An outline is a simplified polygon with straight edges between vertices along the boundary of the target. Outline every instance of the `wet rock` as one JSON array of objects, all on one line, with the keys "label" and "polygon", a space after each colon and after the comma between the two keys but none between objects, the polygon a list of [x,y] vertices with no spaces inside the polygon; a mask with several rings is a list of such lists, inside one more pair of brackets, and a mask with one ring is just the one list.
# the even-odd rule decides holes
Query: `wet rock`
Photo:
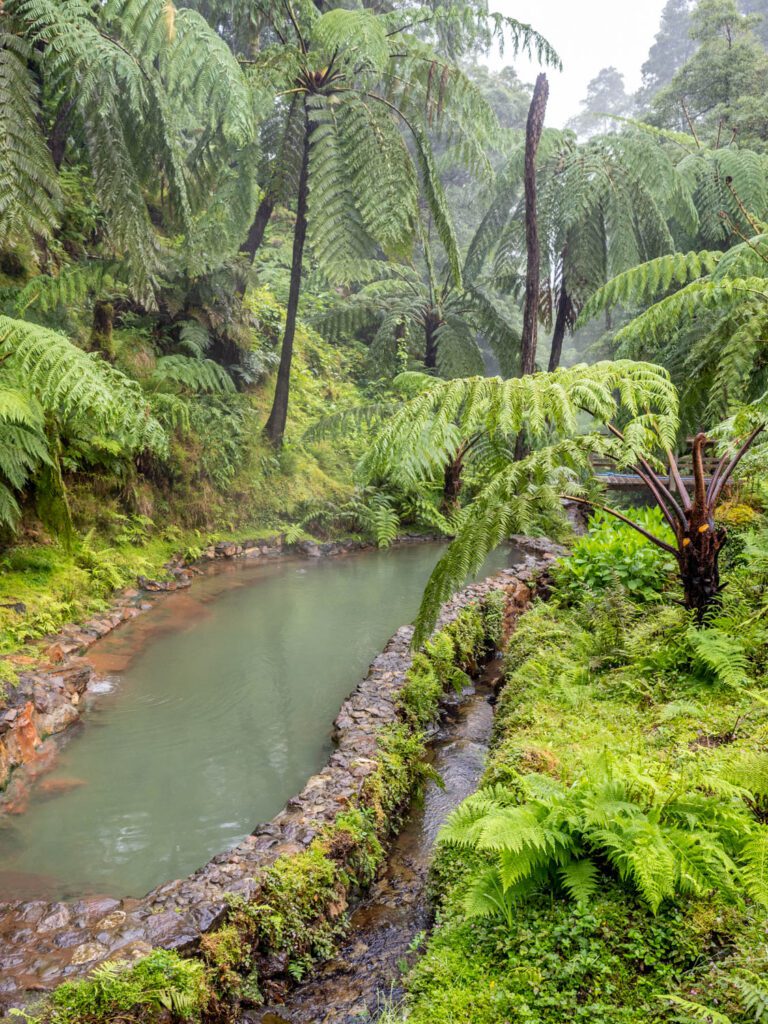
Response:
[{"label": "wet rock", "polygon": [[215,545],[215,554],[217,557],[231,559],[242,553],[243,549],[241,545],[233,542],[220,542]]},{"label": "wet rock", "polygon": [[53,909],[36,925],[39,932],[48,932],[65,928],[69,923],[71,919],[71,913],[67,907],[61,903],[57,905],[53,905]]},{"label": "wet rock", "polygon": [[87,964],[91,964],[95,961],[102,959],[109,953],[108,948],[102,944],[97,942],[88,942],[80,945],[75,949],[70,962],[71,967]]}]

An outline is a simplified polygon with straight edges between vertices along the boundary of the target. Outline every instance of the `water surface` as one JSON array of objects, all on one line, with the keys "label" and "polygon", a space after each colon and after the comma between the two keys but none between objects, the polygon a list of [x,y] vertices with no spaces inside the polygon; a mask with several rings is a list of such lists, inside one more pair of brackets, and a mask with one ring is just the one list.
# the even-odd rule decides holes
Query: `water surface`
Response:
[{"label": "water surface", "polygon": [[[324,560],[230,564],[195,582],[191,590],[160,597],[157,607],[93,647],[91,659],[114,686],[69,734],[55,769],[37,784],[27,812],[0,820],[0,899],[78,897],[91,893],[139,897],[160,882],[184,876],[273,816],[325,762],[331,750],[331,724],[340,706],[394,630],[414,617],[424,584],[440,552],[431,543]],[[499,552],[483,574],[508,563],[509,554]]]}]

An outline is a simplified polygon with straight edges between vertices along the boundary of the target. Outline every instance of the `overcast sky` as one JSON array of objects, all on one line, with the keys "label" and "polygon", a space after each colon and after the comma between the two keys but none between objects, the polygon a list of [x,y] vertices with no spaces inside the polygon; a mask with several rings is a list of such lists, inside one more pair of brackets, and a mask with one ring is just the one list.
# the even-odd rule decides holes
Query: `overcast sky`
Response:
[{"label": "overcast sky", "polygon": [[[588,83],[602,68],[613,65],[624,74],[628,91],[634,91],[640,83],[640,69],[656,34],[665,0],[498,0],[490,5],[494,10],[530,24],[548,39],[560,55],[564,66],[563,73],[550,72],[550,96],[547,122],[553,126],[562,126],[567,119],[578,112]],[[532,81],[539,69],[523,58],[513,59],[508,50],[504,59],[494,56],[490,62],[495,66],[513,63],[523,81]]]}]

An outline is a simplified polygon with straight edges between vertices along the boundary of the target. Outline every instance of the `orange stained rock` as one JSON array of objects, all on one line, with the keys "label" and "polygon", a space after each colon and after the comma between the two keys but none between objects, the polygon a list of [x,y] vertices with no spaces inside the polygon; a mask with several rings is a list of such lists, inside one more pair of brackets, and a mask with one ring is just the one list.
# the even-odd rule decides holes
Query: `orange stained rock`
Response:
[{"label": "orange stained rock", "polygon": [[32,702],[28,701],[18,719],[14,729],[15,736],[24,762],[30,760],[34,757],[35,751],[42,741],[32,718],[34,707]]}]

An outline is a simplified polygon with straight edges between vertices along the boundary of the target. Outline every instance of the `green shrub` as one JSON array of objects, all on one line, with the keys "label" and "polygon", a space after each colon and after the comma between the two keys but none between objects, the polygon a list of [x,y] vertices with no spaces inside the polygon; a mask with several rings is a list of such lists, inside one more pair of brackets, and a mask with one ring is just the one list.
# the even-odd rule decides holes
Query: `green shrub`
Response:
[{"label": "green shrub", "polygon": [[482,616],[484,625],[486,645],[489,651],[500,650],[503,644],[506,607],[507,603],[507,594],[501,590],[495,590],[486,596],[482,604]]},{"label": "green shrub", "polygon": [[434,663],[426,654],[416,654],[413,659],[412,666],[407,674],[405,683],[396,696],[396,705],[407,723],[415,729],[423,729],[435,718],[444,687]]},{"label": "green shrub", "polygon": [[[619,587],[624,588],[635,601],[657,601],[676,567],[674,558],[648,541],[639,533],[620,521],[602,512],[597,512],[590,519],[589,532],[577,541],[570,557],[560,561],[553,572],[558,594],[568,601],[580,601],[586,591],[599,593]],[[670,542],[674,539],[658,508],[632,510],[629,514],[632,519],[654,534]]]},{"label": "green shrub", "polygon": [[641,1024],[686,1019],[664,1015],[660,994],[685,982],[695,985],[709,960],[720,955],[719,933],[727,924],[721,912],[702,901],[684,909],[672,907],[662,916],[654,917],[614,884],[587,908],[550,900],[547,895],[533,896],[509,927],[493,920],[465,919],[462,913],[449,906],[424,955],[407,978],[406,1014],[395,1019],[413,1024],[606,1024]]}]

